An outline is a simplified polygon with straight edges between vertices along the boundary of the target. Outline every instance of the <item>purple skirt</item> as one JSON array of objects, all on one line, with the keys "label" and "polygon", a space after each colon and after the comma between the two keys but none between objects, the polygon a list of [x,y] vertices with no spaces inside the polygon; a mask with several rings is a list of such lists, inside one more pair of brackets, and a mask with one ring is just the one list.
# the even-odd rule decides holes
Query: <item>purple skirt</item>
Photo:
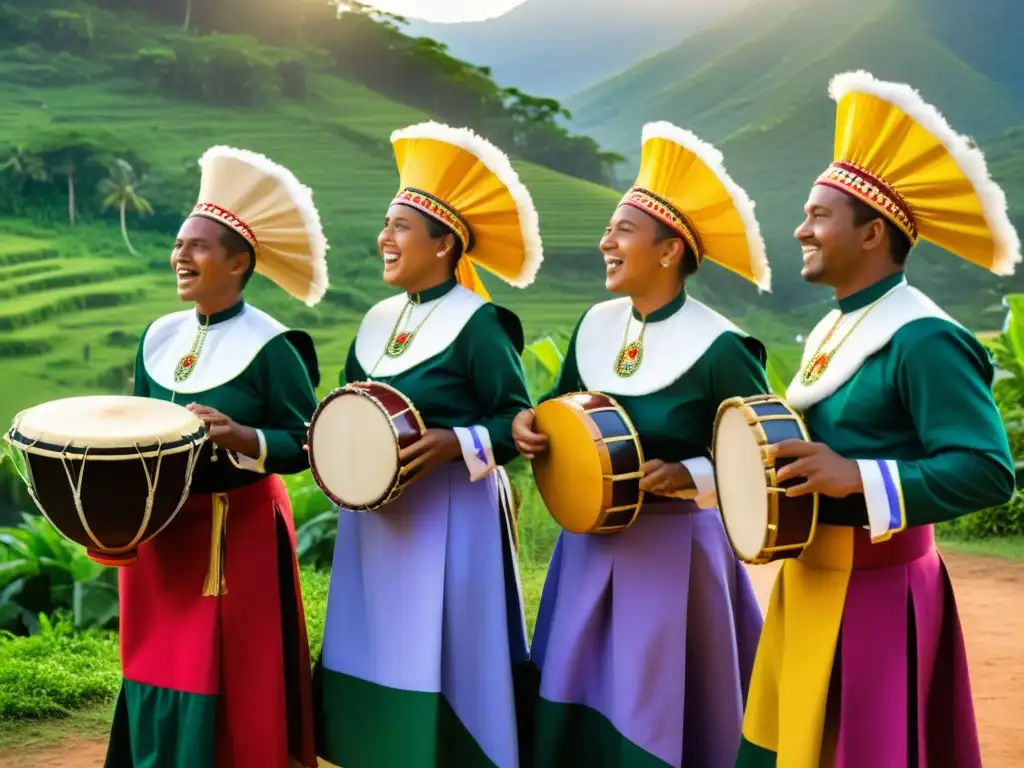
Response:
[{"label": "purple skirt", "polygon": [[[537,733],[541,751],[561,736],[545,732],[548,704],[581,705],[597,713],[619,736],[661,765],[712,768],[732,766],[739,746],[745,700],[763,619],[746,571],[731,550],[717,509],[701,510],[691,502],[665,501],[647,505],[631,528],[614,535],[561,534],[552,557],[538,615],[531,655],[541,674]],[[607,766],[646,763],[630,759],[604,758]],[[538,765],[551,764],[539,753]],[[574,746],[561,744],[561,755]]]}]

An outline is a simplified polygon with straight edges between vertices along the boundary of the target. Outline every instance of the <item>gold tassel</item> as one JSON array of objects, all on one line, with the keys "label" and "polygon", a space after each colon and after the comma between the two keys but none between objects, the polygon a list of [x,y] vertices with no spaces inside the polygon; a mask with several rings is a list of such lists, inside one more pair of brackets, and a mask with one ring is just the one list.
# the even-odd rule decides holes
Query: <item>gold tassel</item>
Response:
[{"label": "gold tassel", "polygon": [[227,592],[225,566],[226,550],[226,521],[228,510],[228,498],[227,494],[215,493],[213,497],[210,556],[207,576],[203,590],[203,596],[224,596]]}]

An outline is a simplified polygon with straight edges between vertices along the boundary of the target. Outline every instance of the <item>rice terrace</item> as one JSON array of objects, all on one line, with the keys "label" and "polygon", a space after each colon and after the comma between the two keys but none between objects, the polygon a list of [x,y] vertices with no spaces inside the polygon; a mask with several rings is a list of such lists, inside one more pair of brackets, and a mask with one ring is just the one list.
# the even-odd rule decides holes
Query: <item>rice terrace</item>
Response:
[{"label": "rice terrace", "polygon": [[[1009,0],[979,0],[973,22],[953,0],[874,0],[821,13],[817,0],[736,0],[720,10],[666,10],[662,23],[679,26],[676,42],[613,71],[597,73],[580,92],[530,95],[547,68],[569,66],[570,48],[525,49],[515,61],[521,80],[497,79],[489,61],[461,59],[459,32],[413,22],[352,2],[344,13],[328,0],[181,0],[0,0],[0,417],[5,427],[25,407],[71,395],[130,393],[139,336],[153,319],[181,309],[168,259],[176,230],[195,201],[198,157],[215,143],[251,149],[291,168],[312,191],[328,240],[329,289],[323,301],[309,309],[258,276],[246,290],[246,300],[314,338],[322,376],[320,397],[334,388],[363,313],[392,292],[382,281],[376,235],[399,180],[388,136],[397,128],[429,119],[472,128],[504,148],[537,204],[545,263],[532,287],[518,291],[483,273],[493,299],[519,314],[528,338],[522,361],[534,399],[551,387],[574,325],[586,308],[607,297],[598,242],[639,161],[640,125],[653,119],[686,125],[720,148],[733,175],[754,197],[773,273],[773,291],[764,295],[717,265],[704,266],[686,289],[766,342],[772,388],[781,394],[798,368],[803,338],[833,304],[829,291],[802,282],[800,245],[793,238],[809,183],[831,157],[833,106],[825,90],[830,73],[866,66],[880,76],[913,83],[982,149],[1018,229],[1024,233],[1024,87],[1016,39],[1024,8]],[[13,454],[0,458],[0,767],[95,768],[103,765],[113,703],[121,680],[116,572],[91,561],[43,520],[25,489]],[[1019,489],[1008,504],[935,527],[963,623],[985,765],[989,768],[1024,766],[1024,496]],[[908,261],[907,277],[983,341],[998,366],[995,396],[1018,470],[1024,466],[1024,273],[996,278],[923,243]],[[285,478],[294,513],[309,641],[315,658],[323,631],[338,514],[306,473]],[[517,459],[507,466],[519,504],[519,567],[530,633],[558,528],[541,501],[527,462]],[[565,11],[527,0],[517,10],[473,27],[497,54],[507,51],[510,25],[551,24],[573,39],[580,0],[564,0]],[[747,566],[764,611],[778,568]],[[614,31],[616,20],[594,11],[597,26]]]}]

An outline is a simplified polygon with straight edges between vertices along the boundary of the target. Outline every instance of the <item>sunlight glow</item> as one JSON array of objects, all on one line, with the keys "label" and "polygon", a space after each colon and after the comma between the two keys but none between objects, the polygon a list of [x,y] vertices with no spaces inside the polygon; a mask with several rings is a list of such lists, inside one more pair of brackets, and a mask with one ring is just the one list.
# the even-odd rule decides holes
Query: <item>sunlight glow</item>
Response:
[{"label": "sunlight glow", "polygon": [[361,0],[365,5],[406,18],[436,23],[475,22],[500,17],[522,4],[526,0]]}]

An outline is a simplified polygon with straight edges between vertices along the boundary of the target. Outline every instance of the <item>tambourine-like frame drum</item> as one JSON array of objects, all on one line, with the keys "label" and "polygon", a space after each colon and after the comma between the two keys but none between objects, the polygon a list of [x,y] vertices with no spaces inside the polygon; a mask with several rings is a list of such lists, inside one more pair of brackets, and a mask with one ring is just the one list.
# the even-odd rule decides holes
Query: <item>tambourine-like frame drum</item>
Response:
[{"label": "tambourine-like frame drum", "polygon": [[538,490],[550,514],[564,530],[574,533],[610,534],[624,530],[635,521],[643,505],[644,493],[638,488],[644,459],[638,434],[624,409],[610,396],[593,392],[576,392],[546,401],[535,409],[535,430],[548,436],[548,449],[531,462]]},{"label": "tambourine-like frame drum", "polygon": [[411,401],[395,388],[380,382],[353,382],[332,391],[319,404],[310,421],[307,437],[311,472],[315,482],[330,500],[339,506],[356,511],[372,511],[394,501],[417,476],[418,470],[408,472],[400,460],[400,452],[422,438],[426,430],[423,420]]},{"label": "tambourine-like frame drum", "polygon": [[790,458],[776,459],[772,447],[786,440],[810,440],[805,424],[799,414],[776,395],[759,395],[745,398],[731,398],[720,405],[716,417],[713,441],[713,460],[719,508],[731,546],[739,559],[749,564],[765,564],[778,560],[798,557],[813,540],[818,519],[819,495],[815,493],[794,497],[785,496],[786,488],[805,482],[802,478],[795,478],[780,485],[776,478],[777,469],[795,460]]},{"label": "tambourine-like frame drum", "polygon": [[21,476],[41,513],[63,537],[84,547],[89,557],[100,564],[115,567],[129,565],[136,560],[137,548],[163,531],[174,519],[187,498],[200,450],[207,438],[202,421],[181,405],[155,399],[127,396],[85,396],[50,401],[18,413],[4,439],[22,456],[27,476]]}]

